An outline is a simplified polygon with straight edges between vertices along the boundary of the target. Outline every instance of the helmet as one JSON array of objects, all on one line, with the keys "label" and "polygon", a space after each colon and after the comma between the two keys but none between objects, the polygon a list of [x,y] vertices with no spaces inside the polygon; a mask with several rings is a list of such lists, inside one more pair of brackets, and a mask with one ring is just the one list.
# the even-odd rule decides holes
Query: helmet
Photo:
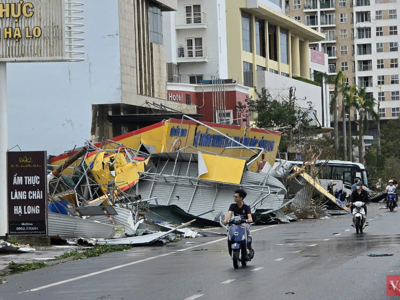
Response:
[{"label": "helmet", "polygon": [[393,180],[389,180],[389,183],[393,183]]}]

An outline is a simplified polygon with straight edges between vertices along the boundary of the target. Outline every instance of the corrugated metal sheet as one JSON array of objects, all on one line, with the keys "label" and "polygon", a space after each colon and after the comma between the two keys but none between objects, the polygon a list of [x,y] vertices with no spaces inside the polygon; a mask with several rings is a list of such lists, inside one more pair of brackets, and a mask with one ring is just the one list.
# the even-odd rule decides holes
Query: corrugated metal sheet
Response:
[{"label": "corrugated metal sheet", "polygon": [[[127,236],[131,236],[135,235],[136,232],[134,228],[134,218],[131,211],[127,209],[118,207],[113,208],[117,211],[118,215],[113,215],[112,218],[116,225],[123,225],[125,229],[125,233]],[[102,216],[92,216],[88,219],[92,221],[97,221],[101,222],[105,224],[111,224],[108,218],[104,215]]]},{"label": "corrugated metal sheet", "polygon": [[124,231],[124,226],[118,225],[106,224],[76,217],[49,212],[48,215],[48,236],[59,236],[63,238],[112,238],[118,236],[123,235]]}]

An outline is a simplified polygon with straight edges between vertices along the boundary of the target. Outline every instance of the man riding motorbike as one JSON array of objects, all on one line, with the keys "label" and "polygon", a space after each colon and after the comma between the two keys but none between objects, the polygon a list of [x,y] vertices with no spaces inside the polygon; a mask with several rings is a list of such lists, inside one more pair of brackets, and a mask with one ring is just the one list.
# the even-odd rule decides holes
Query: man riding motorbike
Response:
[{"label": "man riding motorbike", "polygon": [[[395,185],[393,180],[389,180],[389,185],[386,187],[385,192],[388,196],[389,193],[396,193],[396,185]],[[397,199],[393,202],[395,202],[395,207],[397,207]],[[388,197],[386,197],[387,202],[386,203],[388,208]]]},{"label": "man riding motorbike", "polygon": [[[225,217],[223,221],[223,224],[227,224],[231,216],[231,215],[233,211],[234,216],[239,216],[243,219],[247,220],[247,222],[242,224],[246,229],[247,233],[247,236],[251,236],[250,233],[250,224],[248,224],[252,222],[251,210],[250,206],[244,203],[244,199],[247,195],[247,193],[242,189],[236,189],[233,197],[235,202],[230,205],[228,212]],[[252,249],[251,244],[249,246],[249,250]]]},{"label": "man riding motorbike", "polygon": [[367,209],[368,195],[367,191],[366,191],[362,189],[362,185],[363,185],[361,181],[360,180],[357,184],[357,189],[351,193],[349,205],[351,209],[351,212],[353,212],[353,207],[354,209],[353,203],[360,201],[364,203],[363,208],[364,206],[365,216],[367,216]]}]

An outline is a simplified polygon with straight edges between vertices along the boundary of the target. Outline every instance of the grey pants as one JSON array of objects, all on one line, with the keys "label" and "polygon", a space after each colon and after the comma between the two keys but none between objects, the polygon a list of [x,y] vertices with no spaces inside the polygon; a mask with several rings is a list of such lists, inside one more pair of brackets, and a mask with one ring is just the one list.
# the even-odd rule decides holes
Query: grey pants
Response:
[{"label": "grey pants", "polygon": [[246,229],[247,235],[250,236],[251,236],[250,231],[250,227],[251,227],[249,223],[243,223],[243,225]]}]

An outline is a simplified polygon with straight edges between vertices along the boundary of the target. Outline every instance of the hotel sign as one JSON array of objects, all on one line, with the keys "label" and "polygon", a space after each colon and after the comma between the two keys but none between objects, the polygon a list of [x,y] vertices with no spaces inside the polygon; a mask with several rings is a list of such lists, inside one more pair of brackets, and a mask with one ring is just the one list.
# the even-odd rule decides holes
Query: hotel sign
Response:
[{"label": "hotel sign", "polygon": [[323,65],[325,65],[325,54],[322,52],[316,51],[312,49],[310,49],[310,51],[311,61],[318,64]]}]

